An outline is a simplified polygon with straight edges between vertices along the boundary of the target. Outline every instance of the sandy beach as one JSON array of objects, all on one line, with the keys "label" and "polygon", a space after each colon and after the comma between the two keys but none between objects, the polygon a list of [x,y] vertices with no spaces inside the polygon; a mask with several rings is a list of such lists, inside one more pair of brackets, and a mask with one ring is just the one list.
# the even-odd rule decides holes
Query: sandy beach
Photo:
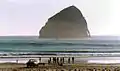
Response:
[{"label": "sandy beach", "polygon": [[[108,62],[110,63],[104,63],[105,62],[106,62],[105,59],[105,56],[104,59],[104,60],[101,61],[105,61],[103,63],[93,63],[95,62],[91,63],[88,63],[87,60],[92,59],[92,60],[96,58],[79,58],[81,59],[75,58],[75,62],[73,64],[72,62],[68,63],[68,58],[65,58],[65,64],[64,62],[63,66],[60,66],[56,64],[48,64],[47,62],[49,58],[42,58],[41,62],[44,63],[46,64],[44,65],[40,65],[36,67],[33,67],[27,68],[26,62],[31,58],[20,58],[18,59],[21,60],[21,61],[18,61],[18,63],[14,62],[16,61],[10,62],[0,63],[0,71],[116,71],[116,69],[120,70],[120,63],[113,63],[109,61],[111,61],[110,59],[112,58],[107,58],[107,61]],[[11,59],[9,59],[6,61],[11,60],[17,60],[13,58]],[[22,60],[26,60],[25,63],[20,62],[23,61]],[[6,60],[5,58],[1,60]],[[111,59],[115,59],[117,58],[113,58]],[[114,61],[116,60],[111,60]],[[102,57],[101,60],[102,59],[103,59]]]},{"label": "sandy beach", "polygon": [[40,67],[27,68],[26,65],[21,63],[22,64],[18,63],[19,64],[15,63],[1,63],[0,66],[0,71],[119,71],[120,69],[120,64],[92,64],[94,63],[89,64],[85,63],[79,64],[67,64],[62,66],[52,65],[38,66]]}]

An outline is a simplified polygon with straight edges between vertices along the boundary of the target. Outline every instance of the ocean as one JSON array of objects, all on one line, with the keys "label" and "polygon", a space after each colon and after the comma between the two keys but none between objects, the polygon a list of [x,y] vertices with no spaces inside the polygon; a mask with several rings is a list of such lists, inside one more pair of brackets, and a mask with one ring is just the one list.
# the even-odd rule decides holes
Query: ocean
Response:
[{"label": "ocean", "polygon": [[[16,60],[15,58],[22,60],[22,59],[19,58],[24,58],[23,61],[24,61],[26,56],[27,58],[31,57],[36,58],[40,56],[67,56],[80,58],[84,60],[84,58],[86,58],[94,60],[95,57],[100,58],[98,57],[112,57],[114,59],[118,58],[119,59],[118,57],[120,57],[120,42],[119,37],[105,36],[95,36],[90,38],[84,39],[39,39],[38,36],[1,36],[0,39],[0,60],[1,62],[5,62],[5,60],[9,61],[12,60],[14,62]],[[108,58],[110,59],[112,58]]]}]

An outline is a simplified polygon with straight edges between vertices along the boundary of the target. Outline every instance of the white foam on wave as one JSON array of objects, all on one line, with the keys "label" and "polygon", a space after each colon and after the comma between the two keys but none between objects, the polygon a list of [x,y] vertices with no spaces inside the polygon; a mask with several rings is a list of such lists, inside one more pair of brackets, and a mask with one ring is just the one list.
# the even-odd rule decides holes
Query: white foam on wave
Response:
[{"label": "white foam on wave", "polygon": [[103,63],[107,64],[112,63],[120,63],[120,60],[88,60],[88,63]]}]

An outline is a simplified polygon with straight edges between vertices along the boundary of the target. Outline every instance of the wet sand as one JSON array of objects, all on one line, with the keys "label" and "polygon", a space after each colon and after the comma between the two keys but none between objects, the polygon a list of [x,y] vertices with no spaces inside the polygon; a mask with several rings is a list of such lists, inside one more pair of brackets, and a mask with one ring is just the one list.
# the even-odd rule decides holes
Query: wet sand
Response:
[{"label": "wet sand", "polygon": [[[0,63],[0,71],[120,71],[120,63],[110,63],[112,64],[108,63],[110,64],[100,63],[99,64],[93,63],[88,63],[87,60],[89,58],[84,59],[86,58],[82,59],[81,57],[81,60],[76,58],[75,59],[73,63],[71,58],[70,63],[69,62],[69,58],[65,58],[65,61],[63,66],[60,66],[56,64],[48,64],[48,62],[47,62],[49,58],[45,59],[44,58],[40,61],[43,63],[47,63],[43,66],[44,65],[41,65],[37,67],[27,68],[27,65],[24,63],[19,63],[20,61],[17,63],[18,62],[14,63],[16,62],[12,63]],[[108,58],[108,60],[106,59],[109,63],[110,62]],[[27,58],[26,60],[28,60]],[[104,59],[103,61],[105,61]],[[117,69],[119,70],[116,70]]]},{"label": "wet sand", "polygon": [[22,64],[18,63],[1,63],[0,66],[0,71],[115,71],[115,69],[118,69],[120,71],[120,64],[94,64],[96,63],[92,64],[85,63],[79,64],[66,64],[62,66],[54,65],[48,65],[42,66],[31,68],[27,68],[26,65],[21,63]]}]

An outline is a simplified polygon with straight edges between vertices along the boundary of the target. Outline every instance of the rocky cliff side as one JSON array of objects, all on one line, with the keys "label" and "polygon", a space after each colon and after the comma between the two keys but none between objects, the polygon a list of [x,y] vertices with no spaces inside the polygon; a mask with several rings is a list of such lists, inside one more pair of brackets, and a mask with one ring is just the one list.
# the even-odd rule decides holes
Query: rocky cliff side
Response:
[{"label": "rocky cliff side", "polygon": [[45,26],[43,26],[39,33],[39,37],[42,38],[79,38],[90,37],[90,35],[87,25],[87,23],[80,10],[74,6],[70,6],[70,7],[64,9],[58,13],[53,16],[54,17],[49,18]]}]

